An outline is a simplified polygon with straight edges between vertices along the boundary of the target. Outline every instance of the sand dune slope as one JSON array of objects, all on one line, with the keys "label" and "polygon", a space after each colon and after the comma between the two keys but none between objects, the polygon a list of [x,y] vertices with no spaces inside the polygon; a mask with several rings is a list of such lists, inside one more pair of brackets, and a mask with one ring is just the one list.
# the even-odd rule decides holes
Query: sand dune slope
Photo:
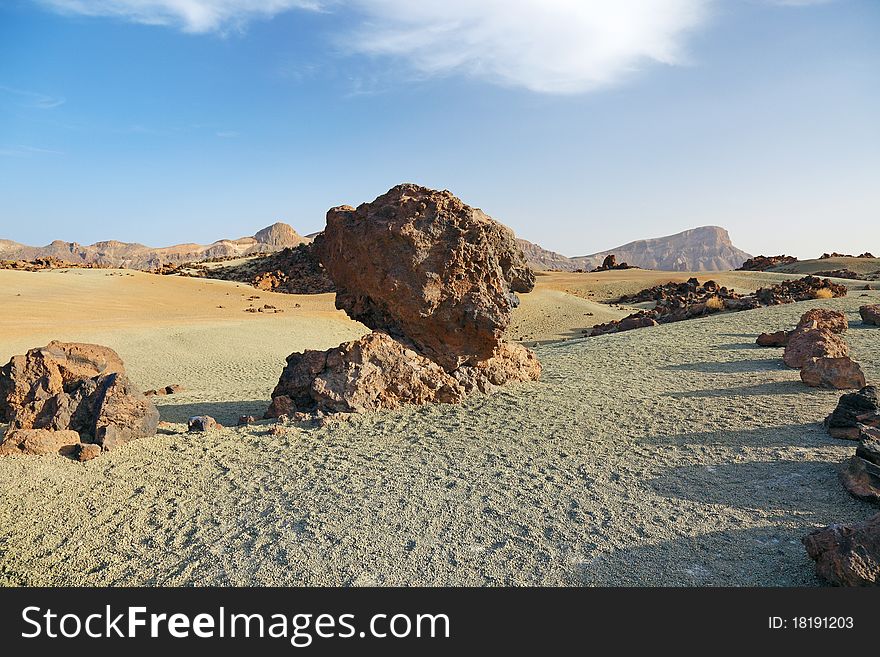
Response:
[{"label": "sand dune slope", "polygon": [[[753,347],[756,333],[791,326],[805,309],[816,306],[844,309],[852,321],[848,340],[871,380],[880,380],[880,340],[876,329],[857,324],[857,305],[880,301],[877,291],[842,299],[794,304],[537,347],[546,371],[541,381],[470,399],[462,406],[432,406],[366,415],[326,428],[289,427],[283,435],[270,435],[268,424],[186,435],[183,424],[83,464],[56,457],[10,457],[0,460],[0,584],[330,584],[817,585],[799,538],[814,526],[867,518],[875,509],[848,496],[836,480],[835,465],[853,451],[853,445],[830,439],[818,423],[835,405],[839,393],[806,388],[781,362],[780,351]],[[133,373],[147,385],[182,381],[192,392],[162,400],[163,418],[177,422],[199,410],[227,420],[264,404],[286,354],[305,343],[334,343],[359,326],[328,317],[299,321],[294,310],[279,316],[210,320],[212,298],[189,325],[107,326],[81,317],[64,329],[64,337],[91,338],[119,347]],[[5,323],[0,330],[0,350],[4,355],[44,340],[45,325],[30,336]]]}]

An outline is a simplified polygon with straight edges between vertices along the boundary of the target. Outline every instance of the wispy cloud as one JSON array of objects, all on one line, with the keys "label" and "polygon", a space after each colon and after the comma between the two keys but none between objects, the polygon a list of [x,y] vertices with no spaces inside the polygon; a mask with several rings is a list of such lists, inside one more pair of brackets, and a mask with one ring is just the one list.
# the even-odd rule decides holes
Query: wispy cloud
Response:
[{"label": "wispy cloud", "polygon": [[62,151],[55,150],[22,145],[3,148],[0,148],[0,156],[15,157],[31,157],[41,155],[65,155]]},{"label": "wispy cloud", "polygon": [[[354,18],[355,27],[340,34],[337,45],[348,53],[388,58],[401,63],[412,76],[462,75],[496,84],[558,94],[587,92],[617,83],[648,64],[680,65],[687,62],[686,41],[689,34],[706,23],[716,0],[38,0],[44,5],[61,12],[117,17],[142,23],[172,26],[191,33],[228,32],[258,18],[268,18],[294,9],[334,12]],[[828,0],[763,0],[768,3],[797,5],[814,4]]]},{"label": "wispy cloud", "polygon": [[66,102],[65,98],[52,96],[41,93],[4,86],[0,85],[0,92],[8,96],[12,96],[18,98],[19,104],[25,107],[37,109],[51,109],[62,105]]},{"label": "wispy cloud", "polygon": [[249,21],[260,18],[270,18],[280,13],[294,9],[320,10],[323,3],[318,0],[37,0],[42,4],[58,12],[94,16],[110,16],[145,24],[175,26],[187,32],[198,33],[217,31],[222,32],[243,27]]}]

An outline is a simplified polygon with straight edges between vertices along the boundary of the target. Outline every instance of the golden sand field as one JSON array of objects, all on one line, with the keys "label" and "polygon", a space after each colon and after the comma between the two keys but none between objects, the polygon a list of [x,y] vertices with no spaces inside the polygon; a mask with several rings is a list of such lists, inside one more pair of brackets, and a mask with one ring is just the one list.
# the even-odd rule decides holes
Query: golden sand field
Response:
[{"label": "golden sand field", "polygon": [[[84,464],[58,457],[6,457],[0,461],[0,583],[5,584],[499,585],[818,585],[799,538],[816,526],[865,519],[876,510],[850,497],[838,483],[835,468],[855,447],[827,436],[819,422],[835,405],[840,393],[808,388],[781,361],[781,351],[754,346],[758,332],[791,327],[803,311],[818,306],[844,310],[852,322],[846,338],[870,381],[880,378],[880,330],[858,322],[858,305],[880,302],[880,291],[851,291],[849,297],[732,313],[596,338],[576,339],[583,328],[630,312],[598,302],[689,275],[639,271],[541,275],[536,291],[523,297],[509,334],[536,346],[545,373],[540,381],[472,397],[460,406],[439,405],[368,414],[321,428],[291,425],[280,435],[270,435],[271,422],[235,428],[239,414],[261,415],[289,352],[331,347],[366,330],[333,308],[333,295],[301,296],[271,294],[235,283],[102,270],[0,272],[0,360],[55,339],[104,343],[120,352],[133,379],[144,389],[178,383],[187,391],[157,401],[168,428]],[[787,276],[733,272],[698,275],[745,291]],[[206,434],[186,434],[185,419],[206,412],[231,427]],[[281,314],[243,312],[251,304],[277,306]]]}]

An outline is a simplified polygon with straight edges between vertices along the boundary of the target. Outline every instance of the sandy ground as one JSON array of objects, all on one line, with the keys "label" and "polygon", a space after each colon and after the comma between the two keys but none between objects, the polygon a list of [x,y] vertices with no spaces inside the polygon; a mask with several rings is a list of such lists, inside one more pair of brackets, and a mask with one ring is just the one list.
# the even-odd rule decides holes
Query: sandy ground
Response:
[{"label": "sandy ground", "polygon": [[[840,393],[809,389],[781,361],[781,350],[755,348],[756,333],[788,327],[809,307],[843,308],[852,320],[847,339],[871,381],[880,377],[880,329],[861,326],[856,313],[859,304],[880,302],[880,293],[759,309],[596,338],[541,345],[536,350],[545,368],[543,380],[472,398],[460,406],[438,405],[371,414],[321,429],[289,425],[282,436],[269,435],[269,423],[189,435],[182,424],[83,464],[57,457],[8,457],[0,460],[0,584],[126,584],[555,585],[818,585],[799,539],[814,526],[865,519],[877,510],[848,496],[836,479],[835,465],[852,453],[855,445],[829,438],[818,423],[835,405]],[[118,349],[143,388],[182,382],[188,392],[160,399],[162,419],[178,423],[199,412],[229,423],[240,414],[263,410],[288,352],[310,346],[331,346],[364,330],[335,312],[327,299],[312,298],[313,308],[294,297],[259,293],[262,302],[291,309],[280,316],[243,313],[252,290],[227,283],[144,275],[103,277],[105,272],[84,271],[78,279],[69,274],[0,272],[0,359],[54,337],[102,342]],[[118,286],[131,286],[124,299]]]}]

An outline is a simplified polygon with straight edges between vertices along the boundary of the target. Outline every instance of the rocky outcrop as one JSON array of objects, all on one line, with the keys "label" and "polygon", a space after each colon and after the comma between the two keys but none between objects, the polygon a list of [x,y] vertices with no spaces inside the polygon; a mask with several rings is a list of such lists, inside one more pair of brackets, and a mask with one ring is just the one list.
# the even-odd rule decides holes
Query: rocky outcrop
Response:
[{"label": "rocky outcrop", "polygon": [[801,329],[793,332],[789,337],[783,357],[784,364],[792,368],[802,368],[813,359],[824,358],[841,358],[849,355],[849,349],[845,340],[837,334],[825,329]]},{"label": "rocky outcrop", "polygon": [[507,382],[534,380],[540,375],[540,365],[530,350],[507,343],[501,337],[519,300],[515,293],[531,291],[535,280],[511,231],[477,209],[469,207],[450,193],[404,183],[357,209],[346,206],[330,209],[325,230],[315,240],[313,250],[336,287],[336,306],[374,330],[371,334],[332,349],[292,354],[272,395],[273,400],[266,417],[293,416],[302,413],[347,413],[392,408],[402,404],[453,403],[475,390],[487,392]]},{"label": "rocky outcrop", "polygon": [[846,296],[848,290],[845,285],[834,283],[828,279],[819,278],[815,276],[809,275],[799,279],[784,281],[778,284],[758,289],[754,296],[761,305],[776,305],[794,302],[811,300],[819,298],[836,298]]},{"label": "rocky outcrop", "polygon": [[859,364],[848,357],[840,357],[834,358],[823,357],[810,359],[801,369],[800,374],[802,382],[811,387],[829,388],[842,390],[847,389],[862,389],[866,384],[865,376]]},{"label": "rocky outcrop", "polygon": [[515,242],[514,233],[479,210],[468,206],[447,191],[440,192],[406,183],[355,209],[345,206],[329,210],[326,229],[314,241],[315,252],[337,287],[336,306],[354,319],[414,346],[418,351],[448,369],[490,358],[510,320],[511,311],[519,304],[515,292],[527,292],[534,288],[535,278]]},{"label": "rocky outcrop", "polygon": [[863,427],[860,432],[860,441],[856,454],[847,461],[840,473],[841,481],[850,494],[867,502],[880,505],[880,428],[872,427]]},{"label": "rocky outcrop", "polygon": [[842,439],[858,440],[860,436],[862,427],[880,427],[880,402],[878,402],[878,390],[873,384],[862,388],[857,392],[842,395],[835,410],[824,420],[824,425],[831,436]]},{"label": "rocky outcrop", "polygon": [[293,248],[287,248],[277,253],[253,259],[237,265],[220,267],[198,267],[194,269],[201,277],[242,282],[267,291],[292,294],[318,294],[334,292],[335,286],[316,257],[310,244],[303,244]]},{"label": "rocky outcrop", "polygon": [[846,332],[848,328],[848,323],[846,316],[843,312],[825,309],[811,309],[803,314],[796,327],[796,330],[803,330],[812,328],[823,329],[838,334],[842,334]]},{"label": "rocky outcrop", "polygon": [[868,258],[873,259],[876,257],[869,252],[866,252],[857,256],[854,256],[850,254],[843,254],[835,252],[830,253],[824,253],[820,256],[820,260],[824,259],[837,258]]},{"label": "rocky outcrop", "polygon": [[742,271],[766,271],[782,265],[792,264],[798,262],[798,258],[786,255],[768,256],[760,255],[748,259],[739,267],[735,270]]},{"label": "rocky outcrop", "polygon": [[630,265],[625,262],[618,263],[614,254],[609,254],[604,259],[601,265],[592,270],[593,273],[614,270],[622,270],[638,268]]},{"label": "rocky outcrop", "polygon": [[30,350],[24,355],[15,356],[0,371],[0,413],[10,426],[4,443],[23,451],[30,448],[20,446],[37,443],[51,445],[58,440],[68,441],[70,434],[51,436],[43,434],[22,437],[21,431],[38,430],[55,434],[72,431],[78,435],[81,443],[94,443],[107,451],[131,440],[155,434],[159,416],[155,406],[127,379],[121,359],[113,350],[98,345],[53,342],[45,347]]},{"label": "rocky outcrop", "polygon": [[813,532],[802,539],[809,557],[815,561],[817,575],[832,585],[841,586],[875,586],[880,584],[880,513],[865,522],[848,525],[833,525]]},{"label": "rocky outcrop", "polygon": [[[808,276],[798,280],[788,281],[768,288],[764,288],[751,295],[740,295],[732,289],[719,285],[711,280],[701,284],[695,277],[683,283],[672,282],[643,290],[633,295],[624,295],[618,301],[623,304],[640,303],[654,301],[656,305],[653,309],[639,311],[623,319],[594,326],[589,335],[596,336],[652,325],[647,319],[661,324],[702,317],[715,312],[725,311],[732,312],[755,309],[763,305],[777,305],[819,296],[845,296],[848,288],[822,279]],[[767,333],[761,341],[773,341],[768,346],[780,346],[779,341],[788,339],[789,335],[772,337]]]},{"label": "rocky outcrop", "polygon": [[860,315],[864,324],[871,325],[880,326],[880,304],[873,305],[866,305],[859,308]]}]

